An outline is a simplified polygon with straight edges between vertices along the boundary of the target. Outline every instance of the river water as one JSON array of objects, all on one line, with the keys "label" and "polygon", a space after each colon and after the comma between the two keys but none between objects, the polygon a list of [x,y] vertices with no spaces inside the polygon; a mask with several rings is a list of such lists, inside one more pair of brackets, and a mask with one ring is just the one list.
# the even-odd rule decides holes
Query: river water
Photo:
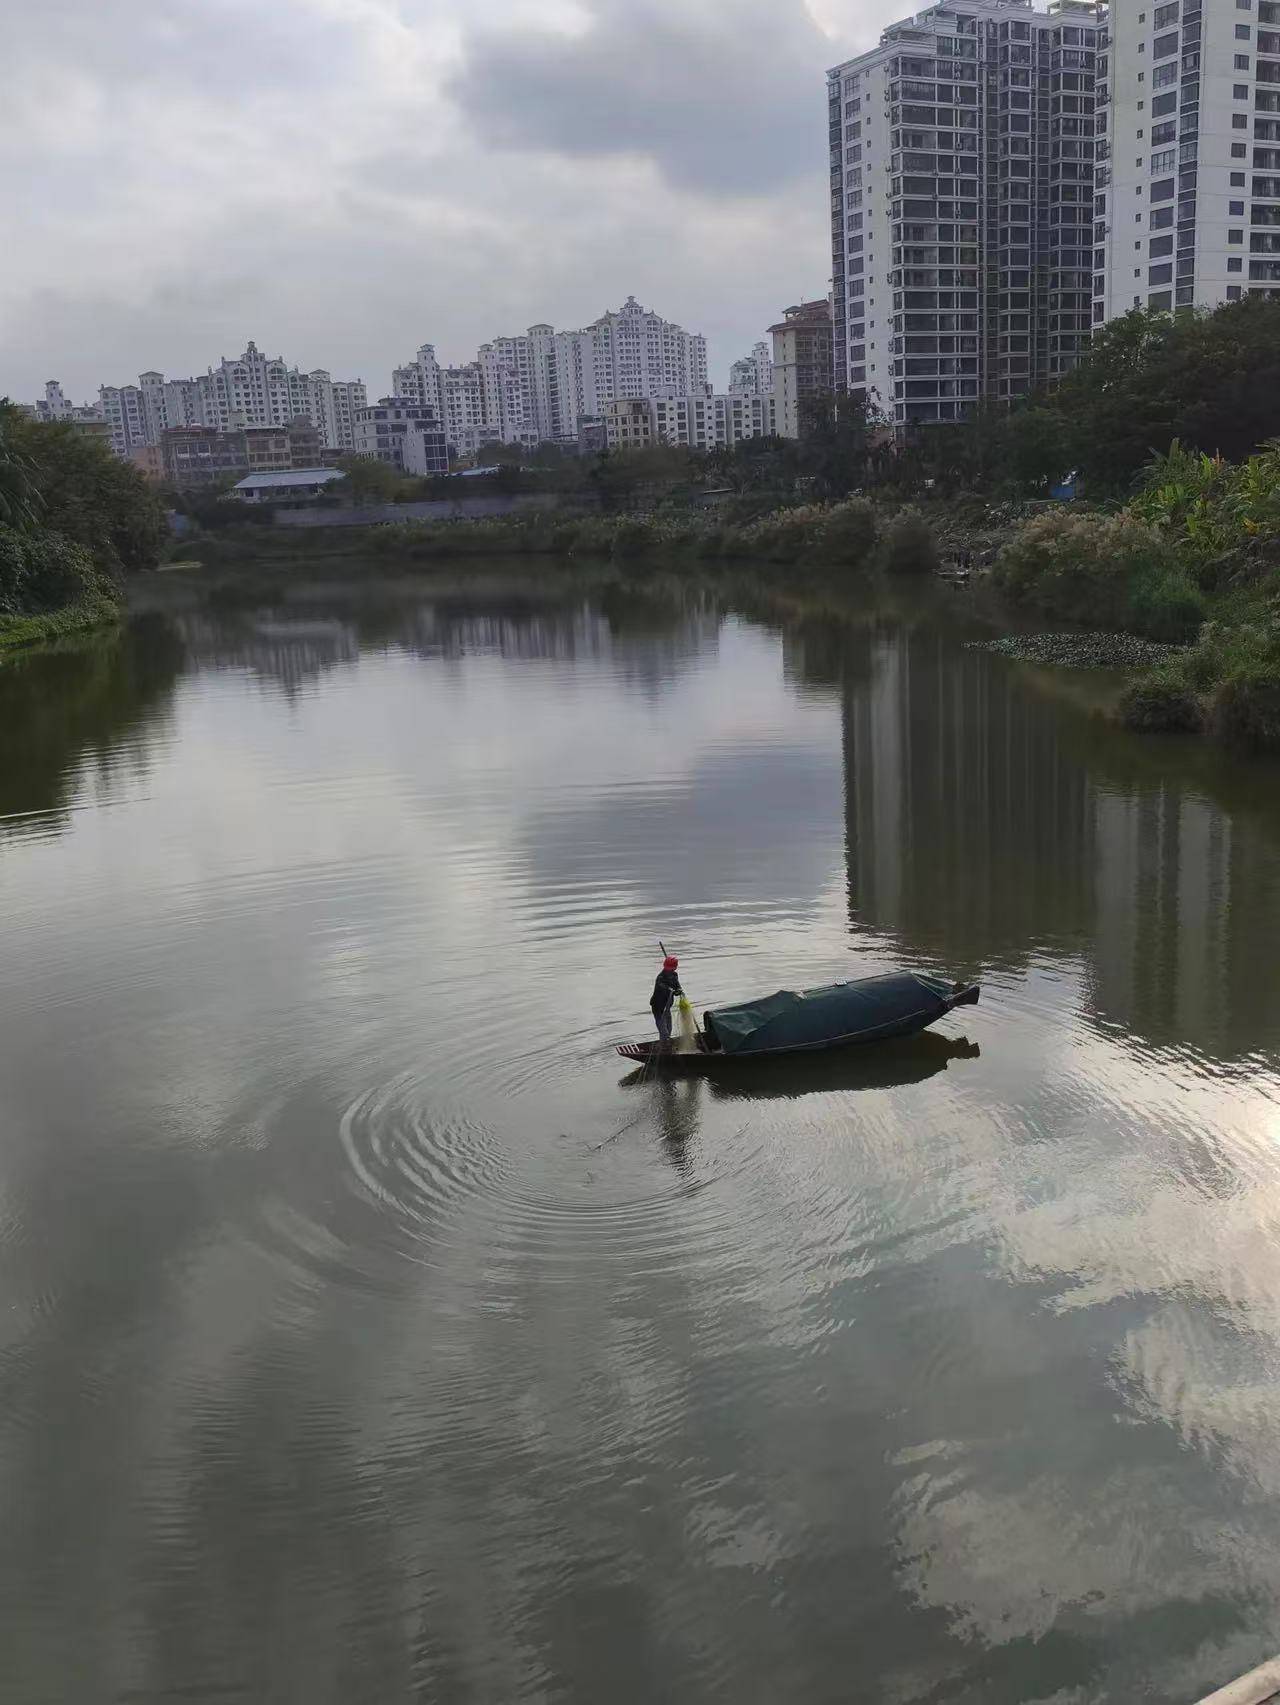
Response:
[{"label": "river water", "polygon": [[[1094,714],[1099,683],[964,648],[978,626],[966,594],[928,593],[843,618],[769,619],[698,592],[590,590],[568,579],[202,590],[176,574],[122,636],[0,666],[0,1596],[6,1624],[0,1698],[30,1705],[205,1699],[315,1705],[536,1701],[1051,1702],[1189,1700],[1280,1648],[1280,797],[1275,774],[1190,743],[1124,736]],[[645,1035],[661,936],[697,1005],[905,965],[982,979],[983,1000],[911,1045],[698,1081],[634,1082],[613,1044]]]}]

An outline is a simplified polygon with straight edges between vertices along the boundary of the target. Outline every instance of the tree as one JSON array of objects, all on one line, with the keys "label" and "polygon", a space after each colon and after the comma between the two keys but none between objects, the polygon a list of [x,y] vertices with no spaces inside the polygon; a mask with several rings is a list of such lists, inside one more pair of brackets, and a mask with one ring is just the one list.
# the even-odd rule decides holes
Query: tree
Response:
[{"label": "tree", "polygon": [[869,482],[873,460],[873,436],[882,422],[865,394],[843,394],[825,393],[800,400],[800,439],[798,460],[801,474],[811,480],[815,496],[828,500],[838,499]]},{"label": "tree", "polygon": [[117,459],[106,446],[71,423],[34,421],[11,410],[5,416],[5,436],[26,464],[30,481],[38,498],[38,525],[84,546],[100,570],[113,579],[156,566],[168,532],[161,500],[136,467]]},{"label": "tree", "polygon": [[14,426],[24,418],[18,408],[7,398],[0,398],[0,524],[22,531],[29,531],[36,525],[40,502],[34,483],[34,470],[29,456],[21,449]]},{"label": "tree", "polygon": [[394,501],[402,495],[405,483],[403,474],[373,456],[347,455],[339,459],[338,465],[346,474],[345,493],[354,505]]},{"label": "tree", "polygon": [[115,596],[112,586],[101,574],[87,550],[64,536],[46,531],[22,531],[0,522],[0,618],[52,612],[92,598],[109,605]]},{"label": "tree", "polygon": [[1240,460],[1280,429],[1280,303],[1248,296],[1210,311],[1183,310],[1174,315],[1137,309],[1101,328],[1081,362],[1064,380],[1052,402],[1070,426],[1072,457],[1094,491],[1126,492],[1153,452],[1164,452],[1175,438],[1189,448]]}]

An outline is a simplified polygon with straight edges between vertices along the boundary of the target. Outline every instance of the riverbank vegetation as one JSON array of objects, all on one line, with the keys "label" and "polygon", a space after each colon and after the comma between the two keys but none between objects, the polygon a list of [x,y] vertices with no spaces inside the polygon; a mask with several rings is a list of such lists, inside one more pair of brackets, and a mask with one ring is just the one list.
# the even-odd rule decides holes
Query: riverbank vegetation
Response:
[{"label": "riverbank vegetation", "polygon": [[108,448],[70,423],[36,422],[5,400],[0,398],[0,648],[60,637],[113,620],[120,610],[125,577],[158,563],[166,529],[162,507],[137,470],[113,457]]},{"label": "riverbank vegetation", "polygon": [[813,502],[754,513],[751,504],[698,512],[576,516],[543,512],[466,523],[409,521],[377,528],[370,541],[374,553],[409,561],[445,560],[461,556],[554,555],[627,562],[638,568],[674,564],[761,563],[799,572],[858,569],[879,564],[895,572],[926,571],[937,564],[937,550],[930,527],[916,510],[887,515],[862,497],[827,503]]},{"label": "riverbank vegetation", "polygon": [[1117,625],[1153,639],[1180,642],[1183,648],[1132,681],[1121,702],[1121,717],[1136,729],[1200,730],[1236,744],[1280,750],[1280,441],[1237,463],[1175,445],[1148,463],[1138,492],[1115,514],[1051,513],[1024,524],[998,557],[993,579],[1008,598],[1049,614],[1096,625]]}]

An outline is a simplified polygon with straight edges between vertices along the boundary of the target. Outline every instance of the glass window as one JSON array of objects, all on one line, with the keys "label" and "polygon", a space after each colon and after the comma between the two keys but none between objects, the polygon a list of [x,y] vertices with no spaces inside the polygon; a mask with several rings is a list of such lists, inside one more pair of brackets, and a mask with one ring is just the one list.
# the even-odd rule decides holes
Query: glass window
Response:
[{"label": "glass window", "polygon": [[1250,26],[1245,24],[1237,24],[1234,31],[1235,39],[1245,41],[1249,40],[1251,33]]},{"label": "glass window", "polygon": [[1247,100],[1249,96],[1249,85],[1234,84],[1233,87],[1233,99],[1238,100]]},{"label": "glass window", "polygon": [[1243,268],[1242,258],[1238,257],[1230,257],[1227,262],[1227,272],[1241,272]]},{"label": "glass window", "polygon": [[1235,70],[1247,71],[1250,65],[1250,61],[1248,55],[1236,54],[1233,61]]},{"label": "glass window", "polygon": [[1153,57],[1160,59],[1176,53],[1178,49],[1178,37],[1176,32],[1171,32],[1164,36],[1156,38],[1153,47]]},{"label": "glass window", "polygon": [[1228,240],[1230,244],[1242,244],[1243,240],[1243,231],[1240,229],[1229,229],[1228,234]]}]

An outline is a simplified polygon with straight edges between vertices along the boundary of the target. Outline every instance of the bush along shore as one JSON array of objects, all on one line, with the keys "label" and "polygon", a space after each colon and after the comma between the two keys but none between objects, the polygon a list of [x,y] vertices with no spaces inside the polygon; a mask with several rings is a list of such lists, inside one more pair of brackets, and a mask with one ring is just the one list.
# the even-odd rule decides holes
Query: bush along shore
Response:
[{"label": "bush along shore", "polygon": [[116,459],[102,444],[82,434],[74,424],[37,422],[0,398],[0,649],[57,639],[116,620],[121,610],[125,575],[157,565],[167,529],[162,506],[136,469]]},{"label": "bush along shore", "polygon": [[1133,676],[1119,703],[1120,718],[1133,729],[1204,732],[1235,745],[1258,750],[1280,751],[1280,442],[1239,463],[1187,451],[1176,443],[1148,466],[1138,492],[1122,509],[1112,513],[1057,511],[1028,520],[1000,552],[991,578],[1009,602],[1061,619],[1129,632],[1175,648]]},{"label": "bush along shore", "polygon": [[371,535],[374,552],[410,561],[515,554],[547,554],[658,566],[675,560],[765,563],[805,570],[864,568],[878,563],[894,572],[928,572],[938,565],[938,553],[932,530],[916,509],[906,509],[887,515],[862,498],[778,508],[742,520],[712,511],[576,516],[543,513],[471,522],[403,522],[380,527]]}]

